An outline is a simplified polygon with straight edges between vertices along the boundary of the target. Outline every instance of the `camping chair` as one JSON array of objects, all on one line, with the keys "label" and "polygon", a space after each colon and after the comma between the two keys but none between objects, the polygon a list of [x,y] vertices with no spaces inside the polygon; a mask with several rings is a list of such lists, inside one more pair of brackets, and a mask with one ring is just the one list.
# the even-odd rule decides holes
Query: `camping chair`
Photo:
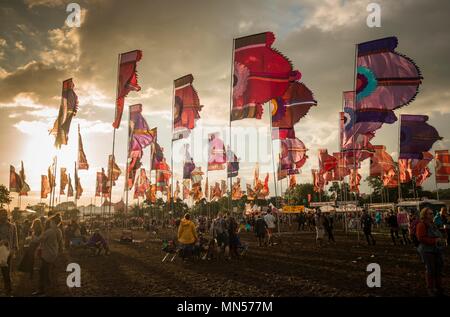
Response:
[{"label": "camping chair", "polygon": [[173,255],[170,261],[172,263],[180,250],[179,247],[178,249],[174,240],[163,240],[162,251],[166,253],[162,261],[163,263],[168,257],[168,256],[172,254]]}]

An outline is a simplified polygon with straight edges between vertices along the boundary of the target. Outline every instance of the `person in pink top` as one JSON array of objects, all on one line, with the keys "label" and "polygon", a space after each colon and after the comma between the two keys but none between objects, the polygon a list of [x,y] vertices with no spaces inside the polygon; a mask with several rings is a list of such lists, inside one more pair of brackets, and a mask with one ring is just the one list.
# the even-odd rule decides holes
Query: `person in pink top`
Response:
[{"label": "person in pink top", "polygon": [[402,235],[402,241],[401,239],[402,244],[407,245],[411,243],[411,242],[408,236],[409,222],[408,215],[407,211],[400,207],[398,209],[397,218],[397,222]]}]

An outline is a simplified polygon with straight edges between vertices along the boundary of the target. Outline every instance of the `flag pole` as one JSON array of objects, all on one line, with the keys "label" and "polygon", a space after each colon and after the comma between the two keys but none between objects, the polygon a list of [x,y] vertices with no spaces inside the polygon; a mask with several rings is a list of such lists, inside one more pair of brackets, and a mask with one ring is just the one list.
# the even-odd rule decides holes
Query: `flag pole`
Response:
[{"label": "flag pole", "polygon": [[[129,109],[128,127],[127,138],[127,146],[126,161],[126,165],[125,184],[125,196],[126,200],[125,205],[125,217],[129,216],[128,215],[128,184],[129,170],[128,172],[129,164],[129,148],[131,135],[130,134],[130,121],[131,117],[130,106],[128,107]],[[125,225],[127,228],[127,222],[126,220]]]},{"label": "flag pole", "polygon": [[173,81],[172,99],[171,114],[171,167],[170,165],[171,173],[171,183],[169,187],[170,195],[170,200],[172,201],[168,202],[171,204],[172,215],[174,215],[174,207],[173,190],[174,170],[173,157],[173,153],[174,133],[174,115],[175,87],[175,81]]},{"label": "flag pole", "polygon": [[77,164],[78,163],[74,162],[75,183],[75,193],[74,197],[75,209],[77,208],[77,204],[78,188],[78,177],[77,168]]},{"label": "flag pole", "polygon": [[[359,45],[355,44],[354,63],[354,71],[353,92],[353,105],[355,109],[356,107],[356,91],[357,71],[357,62],[358,46]],[[354,174],[355,180],[355,184],[356,186],[356,181],[358,177],[358,171],[356,163],[355,140],[355,133],[353,133],[352,137],[353,139],[353,143],[352,141],[353,147],[353,164],[354,162],[353,168],[355,175]],[[356,206],[358,205],[357,200],[357,194],[355,190],[355,202]]]},{"label": "flag pole", "polygon": [[54,209],[55,205],[54,201],[55,199],[56,181],[57,177],[56,179],[57,163],[57,154],[55,157],[55,163],[53,176],[55,180],[53,186],[53,191],[52,206],[52,210]]},{"label": "flag pole", "polygon": [[[108,208],[108,213],[110,217],[111,213],[112,192],[113,188],[113,178],[112,180],[113,171],[115,164],[115,145],[116,129],[114,126],[113,130],[112,149],[112,155],[111,159],[112,159],[109,178],[110,184],[110,190],[109,194],[110,200],[110,204]],[[117,71],[116,92],[116,102],[117,102],[119,87],[119,82],[120,62],[120,58],[121,54],[118,54],[117,67]],[[117,114],[117,106],[115,106],[115,114],[114,119],[116,118]],[[108,159],[108,163],[109,165],[109,161]]]},{"label": "flag pole", "polygon": [[[231,61],[230,80],[230,92],[229,113],[229,153],[231,157],[232,149],[232,127],[231,122],[232,116],[233,94],[234,69],[234,59],[235,43],[235,39],[233,38],[232,50],[231,55]],[[232,206],[231,195],[232,191],[233,181],[233,177],[228,177],[228,165],[229,167],[228,158],[228,150],[226,154],[227,162],[227,167],[226,171],[227,179],[229,182],[229,208],[231,212]],[[234,156],[233,154],[233,158],[234,160]]]},{"label": "flag pole", "polygon": [[436,151],[435,153],[434,159],[435,161],[434,168],[435,180],[436,196],[437,200],[439,200],[439,191],[437,179],[437,164]]},{"label": "flag pole", "polygon": [[398,187],[398,201],[399,203],[402,199],[401,187],[400,174],[400,145],[401,127],[402,115],[400,115],[400,121],[398,125],[398,152],[397,169]]},{"label": "flag pole", "polygon": [[[282,207],[278,205],[278,198],[277,183],[275,166],[274,155],[273,143],[272,132],[272,118],[270,106],[270,101],[269,103],[269,109],[268,114],[269,112],[270,131],[269,130],[270,140],[272,158],[273,176],[274,180],[275,196],[275,203],[279,206],[274,206],[277,208]],[[280,225],[279,212],[277,212],[277,230],[279,234],[280,232]]]}]

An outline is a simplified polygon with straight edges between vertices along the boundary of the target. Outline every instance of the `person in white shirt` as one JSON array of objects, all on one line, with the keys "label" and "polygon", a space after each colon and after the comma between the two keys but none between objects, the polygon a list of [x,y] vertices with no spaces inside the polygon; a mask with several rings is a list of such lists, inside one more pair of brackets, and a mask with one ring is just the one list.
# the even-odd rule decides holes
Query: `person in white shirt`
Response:
[{"label": "person in white shirt", "polygon": [[264,217],[264,219],[267,225],[268,239],[268,243],[269,245],[273,245],[272,239],[273,231],[275,228],[276,227],[275,224],[276,219],[275,218],[272,214],[271,212],[272,212],[270,205],[267,211],[267,212],[267,213]]}]

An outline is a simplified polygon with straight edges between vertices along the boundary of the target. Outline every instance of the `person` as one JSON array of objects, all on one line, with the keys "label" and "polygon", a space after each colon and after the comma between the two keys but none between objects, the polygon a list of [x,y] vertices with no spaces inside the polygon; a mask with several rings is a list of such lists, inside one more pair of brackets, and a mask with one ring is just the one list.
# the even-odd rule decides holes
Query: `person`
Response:
[{"label": "person", "polygon": [[12,259],[15,255],[18,250],[18,238],[16,226],[9,221],[8,216],[7,210],[3,209],[0,209],[0,244],[6,252],[6,262],[1,267],[2,277],[3,275],[4,288],[6,296],[12,296],[11,269],[11,263]]},{"label": "person", "polygon": [[372,230],[373,220],[372,218],[367,211],[368,210],[364,210],[362,215],[361,218],[361,222],[364,234],[366,238],[368,245],[375,245],[376,243],[374,238],[372,234]]},{"label": "person", "polygon": [[238,225],[234,217],[229,217],[228,220],[228,234],[229,238],[230,256],[240,257],[239,256],[238,251],[239,241],[237,233],[238,233]]},{"label": "person", "polygon": [[402,240],[400,240],[402,244],[407,245],[411,243],[411,242],[408,236],[408,228],[409,224],[408,219],[408,215],[407,211],[399,207],[398,209],[397,218],[397,222],[399,226],[402,236]]},{"label": "person", "polygon": [[319,209],[316,211],[316,215],[314,216],[314,220],[316,232],[316,243],[318,246],[322,246],[324,236],[325,232],[324,227],[324,218]]},{"label": "person", "polygon": [[269,247],[273,245],[273,241],[272,236],[273,236],[273,232],[276,226],[275,223],[276,219],[275,218],[272,214],[272,209],[269,205],[266,216],[265,214],[264,217],[264,221],[266,222],[267,226],[268,243]]},{"label": "person", "polygon": [[390,232],[391,238],[394,244],[395,246],[396,244],[396,239],[399,239],[398,231],[399,231],[398,223],[396,215],[395,216],[394,211],[391,210],[391,211],[388,218],[387,217],[387,222],[390,228]]},{"label": "person", "polygon": [[303,231],[305,226],[305,223],[306,219],[305,214],[304,212],[300,212],[297,217],[298,227],[298,231]]},{"label": "person", "polygon": [[187,254],[188,253],[192,253],[194,246],[198,239],[198,236],[196,231],[195,224],[191,221],[191,217],[189,213],[186,213],[183,218],[180,222],[178,229],[178,241],[182,246],[182,251],[181,255],[184,260]]},{"label": "person", "polygon": [[328,236],[328,242],[336,243],[334,238],[333,231],[333,218],[331,214],[329,215],[325,215],[324,218],[324,228]]},{"label": "person", "polygon": [[418,218],[414,213],[410,213],[409,216],[409,229],[408,227],[410,239],[415,247],[417,248],[419,244],[416,233],[417,224],[419,223],[419,219]]},{"label": "person", "polygon": [[32,294],[35,295],[45,295],[47,290],[50,285],[50,274],[51,270],[55,263],[60,253],[64,252],[64,245],[62,233],[59,227],[60,223],[60,219],[56,215],[49,218],[46,222],[45,229],[43,233],[39,239],[40,245],[40,249],[41,265],[39,273],[39,281],[38,290]]},{"label": "person", "polygon": [[224,249],[224,252],[225,258],[229,259],[229,242],[228,229],[227,224],[226,217],[223,217],[221,213],[218,213],[217,217],[214,220],[212,224],[211,229],[213,239],[215,239],[216,243],[217,253],[219,256],[221,249]]},{"label": "person", "polygon": [[380,226],[382,221],[382,213],[379,211],[377,211],[375,215],[375,222],[378,230],[379,228],[380,230]]},{"label": "person", "polygon": [[262,245],[266,246],[267,245],[266,236],[267,230],[268,228],[267,223],[264,219],[261,214],[258,214],[255,222],[254,229],[256,235],[258,239],[259,246],[262,247]]},{"label": "person", "polygon": [[35,258],[36,252],[39,246],[39,240],[44,230],[40,219],[38,218],[32,222],[30,230],[32,235],[28,237],[29,243],[27,248],[25,248],[24,254],[18,268],[19,271],[24,272],[29,274],[30,280],[32,280],[34,275],[34,270]]},{"label": "person", "polygon": [[420,213],[420,221],[417,225],[416,229],[416,233],[419,244],[417,249],[425,265],[426,271],[426,283],[427,291],[430,296],[434,296],[443,295],[442,280],[442,273],[444,265],[443,252],[443,248],[445,245],[445,241],[443,238],[441,233],[433,222],[433,211],[429,208],[423,208]]},{"label": "person", "polygon": [[450,222],[447,213],[447,207],[443,206],[440,211],[434,218],[434,222],[443,235],[447,240],[447,244],[449,244],[450,240],[449,231],[450,233]]},{"label": "person", "polygon": [[100,232],[100,229],[97,228],[92,235],[87,243],[87,246],[96,248],[96,255],[100,255],[102,250],[104,250],[106,255],[110,255],[110,252],[108,244]]}]

